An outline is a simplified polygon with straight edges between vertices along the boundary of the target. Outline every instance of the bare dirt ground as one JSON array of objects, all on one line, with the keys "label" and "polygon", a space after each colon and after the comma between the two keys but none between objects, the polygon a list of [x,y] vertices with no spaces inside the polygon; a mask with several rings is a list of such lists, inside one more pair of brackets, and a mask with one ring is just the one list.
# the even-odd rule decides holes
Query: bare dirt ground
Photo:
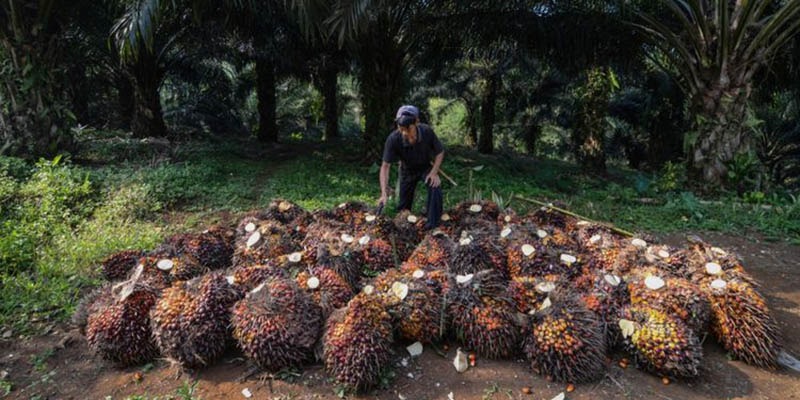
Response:
[{"label": "bare dirt ground", "polygon": [[[236,380],[248,371],[248,363],[234,350],[212,367],[192,375],[186,374],[176,378],[177,370],[164,361],[158,361],[150,368],[117,369],[90,354],[83,338],[75,332],[64,332],[70,327],[62,326],[45,336],[23,339],[0,339],[0,381],[10,382],[14,388],[5,398],[14,399],[124,399],[135,395],[164,398],[178,398],[177,389],[194,386],[194,397],[204,399],[244,399],[243,389],[249,389],[253,399],[336,399],[335,387],[319,365],[306,367],[301,373],[286,380],[252,377],[240,383]],[[576,385],[574,392],[567,393],[567,399],[800,399],[800,374],[782,371],[766,371],[730,360],[711,337],[704,344],[703,374],[694,381],[679,381],[664,385],[660,378],[629,368],[623,369],[617,365],[623,354],[615,354],[608,367],[606,377],[595,384]],[[351,398],[370,399],[447,399],[451,392],[453,399],[550,399],[565,391],[566,385],[549,382],[532,373],[524,361],[490,361],[478,359],[477,366],[460,375],[451,364],[456,349],[452,345],[443,357],[429,347],[418,359],[408,359],[402,346],[398,346],[394,378],[389,387]],[[782,330],[787,351],[796,356],[800,355],[800,282],[800,247],[782,243],[772,243],[746,238],[711,233],[702,235],[708,241],[724,248],[738,252],[744,259],[746,268],[762,283],[762,289]],[[662,237],[663,241],[672,244],[681,244],[685,234]],[[522,387],[531,387],[532,394],[523,394]],[[6,391],[0,386],[0,399]]]}]

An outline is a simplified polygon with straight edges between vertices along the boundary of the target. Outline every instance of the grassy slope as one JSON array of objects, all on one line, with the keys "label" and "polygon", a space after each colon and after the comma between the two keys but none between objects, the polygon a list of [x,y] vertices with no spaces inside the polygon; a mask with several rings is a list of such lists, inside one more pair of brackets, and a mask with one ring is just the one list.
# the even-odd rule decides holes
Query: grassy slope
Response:
[{"label": "grassy slope", "polygon": [[[203,144],[159,151],[117,143],[90,147],[82,153],[78,169],[89,174],[100,199],[90,218],[66,233],[59,234],[41,248],[35,264],[27,274],[1,275],[3,287],[0,303],[0,327],[13,327],[16,332],[36,330],[29,324],[30,319],[46,324],[68,318],[82,291],[99,283],[97,264],[106,254],[125,248],[150,248],[170,232],[202,228],[217,221],[222,213],[234,214],[263,206],[276,196],[292,200],[307,208],[332,207],[344,201],[374,202],[378,196],[377,168],[352,159],[352,144],[344,143],[336,146],[302,143],[284,145],[276,149],[259,150],[251,144]],[[656,233],[682,230],[718,230],[739,235],[757,234],[777,240],[800,242],[800,204],[774,206],[770,209],[722,199],[719,203],[706,204],[687,193],[658,195],[659,205],[644,204],[634,188],[637,177],[630,171],[615,170],[603,179],[584,174],[572,164],[555,161],[541,161],[510,155],[485,156],[463,149],[451,148],[443,168],[460,186],[444,183],[446,208],[479,193],[490,200],[492,191],[507,201],[514,194],[554,202],[590,218],[613,223],[627,230]],[[529,205],[518,201],[510,205],[519,211],[530,209]],[[419,190],[416,205],[422,206],[424,191]]]}]

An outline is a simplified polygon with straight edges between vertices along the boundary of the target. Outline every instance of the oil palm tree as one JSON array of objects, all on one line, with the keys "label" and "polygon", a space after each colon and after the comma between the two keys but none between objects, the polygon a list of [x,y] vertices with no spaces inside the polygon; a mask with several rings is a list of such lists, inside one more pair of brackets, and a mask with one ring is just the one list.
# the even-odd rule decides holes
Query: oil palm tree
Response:
[{"label": "oil palm tree", "polygon": [[728,166],[736,155],[747,150],[749,146],[748,130],[745,123],[747,103],[753,89],[753,78],[800,29],[800,0],[664,0],[658,4],[666,8],[671,19],[659,18],[653,13],[636,9],[633,24],[648,36],[652,45],[656,47],[668,61],[670,68],[665,69],[672,72],[690,100],[695,118],[693,131],[687,134],[685,142],[691,167],[698,178],[717,186],[724,184]]}]

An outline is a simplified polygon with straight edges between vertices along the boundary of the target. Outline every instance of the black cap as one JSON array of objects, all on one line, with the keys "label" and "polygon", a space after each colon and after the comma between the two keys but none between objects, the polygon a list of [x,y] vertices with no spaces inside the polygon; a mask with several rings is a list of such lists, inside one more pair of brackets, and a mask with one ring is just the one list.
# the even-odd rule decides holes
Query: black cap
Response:
[{"label": "black cap", "polygon": [[403,127],[407,127],[415,123],[416,121],[416,117],[408,115],[405,115],[400,117],[397,121],[397,125]]}]

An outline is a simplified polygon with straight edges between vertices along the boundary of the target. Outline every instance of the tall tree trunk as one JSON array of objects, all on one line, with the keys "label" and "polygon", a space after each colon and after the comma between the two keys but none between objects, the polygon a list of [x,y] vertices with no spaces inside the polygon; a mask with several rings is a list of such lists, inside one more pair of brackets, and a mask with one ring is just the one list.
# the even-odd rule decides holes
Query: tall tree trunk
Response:
[{"label": "tall tree trunk", "polygon": [[474,149],[477,145],[478,141],[478,127],[479,123],[478,118],[478,112],[477,107],[474,102],[469,102],[465,101],[466,115],[467,144]]},{"label": "tall tree trunk", "polygon": [[270,60],[259,58],[256,62],[258,108],[259,116],[259,125],[257,137],[260,142],[267,143],[276,143],[278,139],[277,112],[276,83],[275,64]]},{"label": "tall tree trunk", "polygon": [[137,137],[167,137],[167,131],[163,116],[160,100],[159,88],[162,82],[163,75],[153,55],[143,52],[134,63],[133,68],[134,82],[134,106],[131,124],[132,133]]},{"label": "tall tree trunk", "polygon": [[721,88],[709,85],[710,89],[698,96],[699,104],[697,112],[698,116],[693,136],[688,137],[691,148],[691,175],[715,186],[723,186],[728,170],[728,164],[734,160],[735,156],[750,149],[745,126],[747,101],[750,93],[749,84],[738,88]]},{"label": "tall tree trunk", "polygon": [[394,48],[393,38],[384,41],[387,46],[381,46],[377,43],[370,43],[367,48],[360,49],[361,79],[361,95],[365,113],[364,154],[367,160],[376,161],[380,159],[387,134],[391,124],[394,119],[396,109],[400,104],[405,93],[405,88],[403,76],[404,71],[403,52]]},{"label": "tall tree trunk", "polygon": [[606,158],[604,146],[605,138],[605,118],[608,112],[608,106],[609,96],[612,90],[608,76],[602,69],[596,68],[588,72],[586,85],[580,89],[580,103],[578,107],[578,114],[572,134],[573,147],[576,159],[581,166],[588,170],[595,172],[606,172]]},{"label": "tall tree trunk", "polygon": [[498,74],[492,74],[487,83],[487,87],[482,100],[481,109],[481,132],[478,143],[478,152],[485,154],[491,154],[493,151],[493,146],[494,140],[493,133],[496,111],[495,109],[498,89],[500,78]]},{"label": "tall tree trunk", "polygon": [[535,156],[536,152],[536,146],[539,139],[541,135],[541,125],[533,121],[529,121],[528,125],[526,126],[524,136],[524,140],[526,151],[530,156]]},{"label": "tall tree trunk", "polygon": [[325,131],[323,135],[323,140],[329,140],[338,138],[339,120],[338,97],[338,86],[337,82],[338,72],[336,68],[332,66],[327,66],[322,70],[321,77],[321,87],[324,103]]},{"label": "tall tree trunk", "polygon": [[131,128],[135,104],[134,103],[133,85],[130,77],[120,72],[116,79],[117,99],[118,124],[118,128],[127,130]]}]

